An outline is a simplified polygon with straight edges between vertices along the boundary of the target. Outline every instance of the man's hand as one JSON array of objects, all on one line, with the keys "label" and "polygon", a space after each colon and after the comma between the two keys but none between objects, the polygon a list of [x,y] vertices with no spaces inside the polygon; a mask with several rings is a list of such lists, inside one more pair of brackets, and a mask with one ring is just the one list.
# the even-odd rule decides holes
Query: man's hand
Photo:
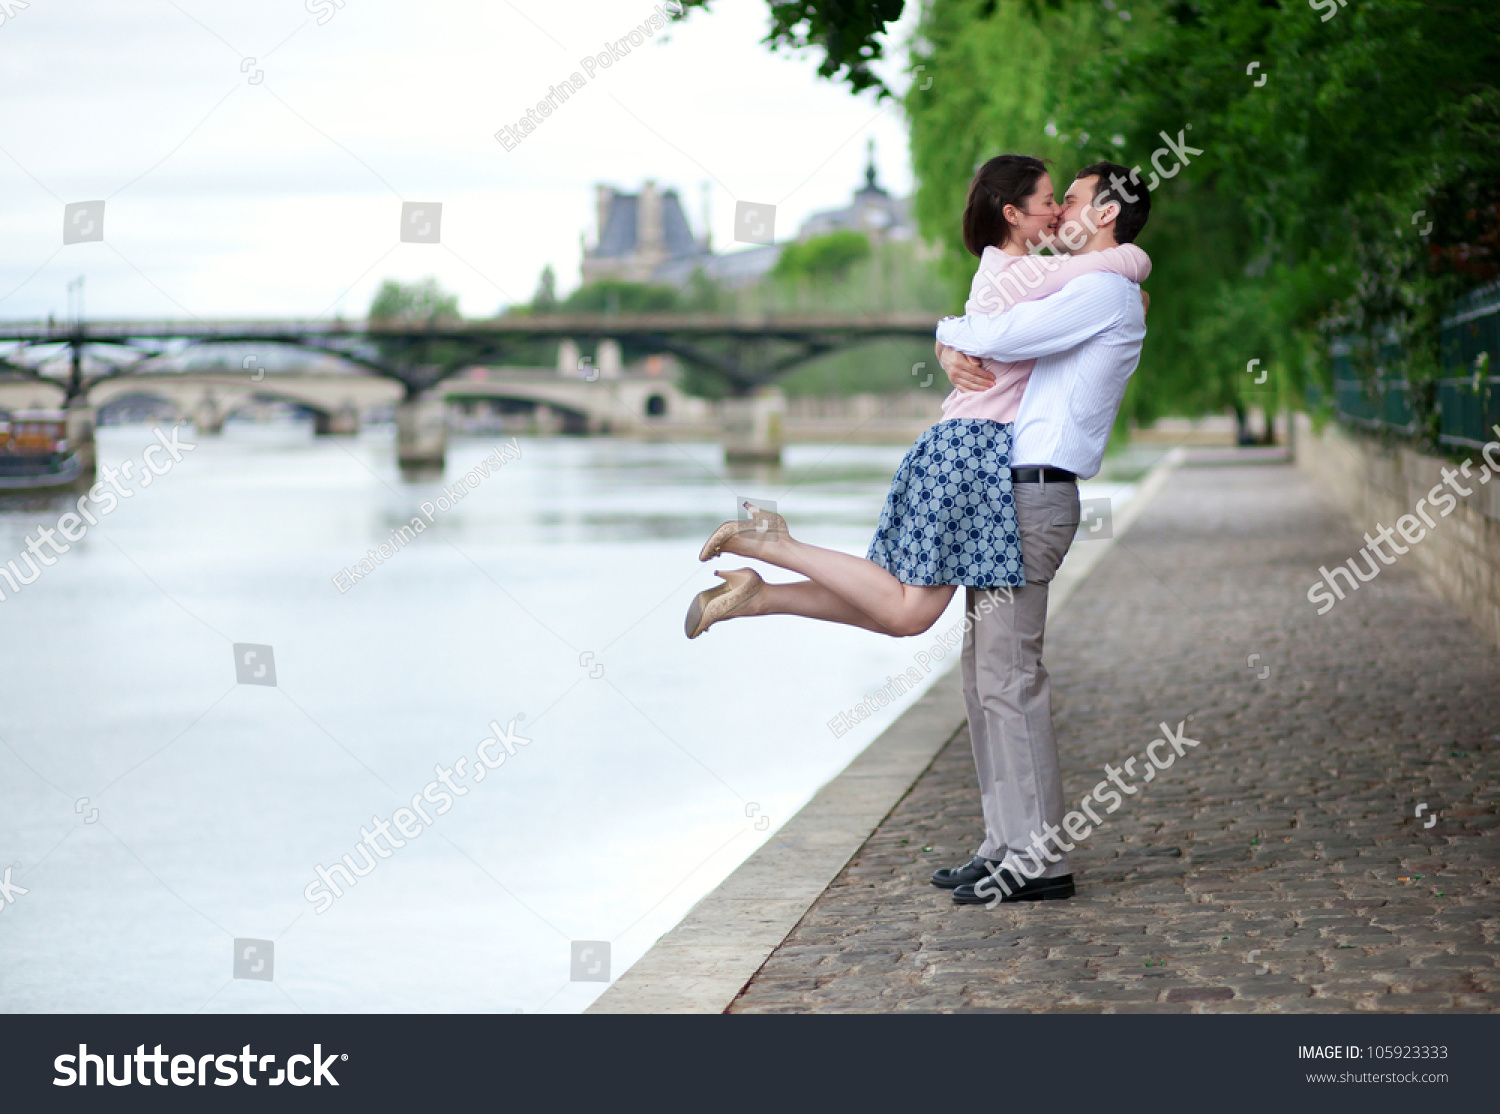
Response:
[{"label": "man's hand", "polygon": [[1149,304],[1150,300],[1149,293],[1142,289],[1141,291],[1143,303],[1143,315],[1149,312]]},{"label": "man's hand", "polygon": [[984,391],[994,386],[994,376],[983,368],[980,362],[975,358],[939,343],[937,349],[939,363],[955,388],[964,391]]}]

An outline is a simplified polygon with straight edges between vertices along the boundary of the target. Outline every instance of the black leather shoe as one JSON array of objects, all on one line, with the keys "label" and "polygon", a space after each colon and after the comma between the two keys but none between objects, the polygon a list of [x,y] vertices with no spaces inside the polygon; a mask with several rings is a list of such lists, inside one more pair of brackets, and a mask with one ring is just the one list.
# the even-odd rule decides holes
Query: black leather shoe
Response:
[{"label": "black leather shoe", "polygon": [[998,866],[998,861],[989,860],[976,855],[969,863],[957,868],[936,870],[931,877],[931,883],[939,888],[953,889],[960,886],[975,884],[988,875],[991,867]]},{"label": "black leather shoe", "polygon": [[994,876],[987,881],[957,886],[953,892],[953,903],[963,905],[986,905],[998,898],[1001,903],[1044,900],[1057,900],[1071,898],[1076,893],[1072,874],[1048,878],[1027,879],[1006,868],[1000,868],[994,872]]}]

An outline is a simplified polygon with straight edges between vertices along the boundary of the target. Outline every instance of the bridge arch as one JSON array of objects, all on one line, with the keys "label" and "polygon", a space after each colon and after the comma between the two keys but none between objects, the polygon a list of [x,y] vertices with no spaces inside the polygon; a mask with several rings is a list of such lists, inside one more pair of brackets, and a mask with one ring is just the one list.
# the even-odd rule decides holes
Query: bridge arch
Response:
[{"label": "bridge arch", "polygon": [[91,385],[84,394],[89,405],[106,409],[117,399],[139,394],[163,399],[174,408],[179,417],[190,417],[201,430],[217,433],[226,417],[247,405],[268,400],[291,403],[312,416],[316,433],[357,433],[362,412],[399,401],[404,389],[393,380],[358,374],[297,375],[263,374],[259,381],[249,372],[241,374],[141,373],[106,378]]},{"label": "bridge arch", "polygon": [[472,414],[481,407],[503,419],[508,416],[529,416],[540,430],[580,435],[602,428],[596,416],[587,409],[559,401],[521,392],[506,393],[493,390],[476,391],[464,389],[462,380],[448,379],[442,384],[445,400],[458,406],[461,413]]},{"label": "bridge arch", "polygon": [[96,407],[96,425],[120,424],[136,420],[148,420],[151,415],[164,408],[170,411],[173,420],[183,417],[174,400],[162,392],[154,391],[147,388],[118,393]]}]

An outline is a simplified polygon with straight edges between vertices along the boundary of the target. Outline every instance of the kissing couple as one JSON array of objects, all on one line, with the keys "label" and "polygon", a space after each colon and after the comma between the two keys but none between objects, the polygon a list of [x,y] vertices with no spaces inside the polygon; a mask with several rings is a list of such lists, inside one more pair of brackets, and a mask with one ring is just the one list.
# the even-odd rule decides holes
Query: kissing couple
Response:
[{"label": "kissing couple", "polygon": [[1049,584],[1074,540],[1081,516],[1077,480],[1096,476],[1145,335],[1146,296],[1139,286],[1150,272],[1150,259],[1133,243],[1149,218],[1150,194],[1124,166],[1103,161],[1080,169],[1059,206],[1045,161],[1007,153],[983,163],[971,183],[962,222],[963,243],[980,260],[963,316],[946,318],[936,327],[936,354],[954,389],[943,403],[941,419],[919,437],[898,467],[866,558],[795,540],[782,516],[745,503],[745,520],[722,523],[702,547],[700,561],[732,553],[799,574],[806,579],[769,584],[752,568],[716,572],[726,583],[696,595],[686,616],[686,636],[696,638],[723,620],[789,614],[850,625],[893,637],[920,635],[936,623],[959,586],[965,590],[967,627],[960,662],[967,714],[986,833],[970,862],[931,876],[959,904],[993,904],[996,884],[1007,902],[1069,898],[1076,892],[1066,843],[1058,842],[1064,812],[1061,774],[1051,715],[1049,678],[1042,661]]}]

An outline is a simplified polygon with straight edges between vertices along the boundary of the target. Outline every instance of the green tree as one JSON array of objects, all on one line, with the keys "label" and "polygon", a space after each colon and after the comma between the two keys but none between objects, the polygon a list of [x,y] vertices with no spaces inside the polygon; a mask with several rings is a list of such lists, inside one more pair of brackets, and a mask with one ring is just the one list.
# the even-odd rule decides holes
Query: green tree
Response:
[{"label": "green tree", "polygon": [[430,277],[419,282],[406,284],[388,279],[383,282],[372,301],[368,315],[371,322],[411,324],[459,319],[458,296],[442,290],[435,280]]},{"label": "green tree", "polygon": [[[368,315],[371,325],[376,327],[375,347],[381,365],[395,373],[405,386],[409,397],[416,395],[473,359],[473,346],[450,340],[410,335],[410,326],[420,325],[429,328],[460,320],[457,296],[443,290],[432,277],[420,282],[405,284],[389,279],[384,281],[372,301]],[[406,335],[379,336],[379,326],[404,327]]]},{"label": "green tree", "polygon": [[[879,38],[890,23],[899,19],[906,0],[768,0],[772,26],[763,41],[774,50],[800,51],[812,47],[822,53],[818,72],[824,77],[845,80],[856,92],[873,88],[879,96],[889,96],[889,91],[869,66],[883,56],[883,46]],[[682,0],[683,7],[709,9],[712,0]]]},{"label": "green tree", "polygon": [[551,314],[557,312],[558,304],[555,274],[549,263],[542,270],[531,304],[531,311],[536,314]]},{"label": "green tree", "polygon": [[682,311],[690,313],[715,313],[722,309],[726,300],[726,294],[719,284],[709,277],[702,267],[696,267],[691,275],[687,287],[679,300],[679,307]]},{"label": "green tree", "polygon": [[[729,313],[751,317],[780,314],[819,313],[842,316],[877,315],[894,312],[929,312],[934,320],[951,308],[952,296],[928,250],[913,240],[884,241],[874,245],[858,234],[844,233],[816,239],[850,246],[816,253],[811,258],[828,261],[828,265],[814,264],[815,281],[790,282],[771,273],[751,287],[725,293]],[[815,394],[895,393],[915,389],[946,392],[948,383],[934,364],[931,341],[883,340],[835,351],[793,368],[778,381],[787,394]],[[840,267],[842,253],[861,256]],[[857,246],[864,240],[865,252]]]},{"label": "green tree", "polygon": [[775,279],[786,282],[838,280],[844,278],[854,263],[870,258],[871,250],[869,240],[862,234],[851,231],[837,231],[787,245],[782,251],[771,273]]},{"label": "green tree", "polygon": [[620,313],[627,314],[672,312],[678,308],[678,295],[675,289],[665,286],[610,280],[604,280],[581,286],[562,303],[563,312],[585,314]]},{"label": "green tree", "polygon": [[[1401,372],[1416,383],[1419,419],[1430,427],[1440,314],[1456,295],[1497,272],[1484,238],[1496,227],[1492,205],[1500,164],[1495,78],[1500,72],[1500,7],[1477,0],[1463,0],[1438,8],[1413,0],[1371,0],[1326,12],[1210,0],[1162,5],[1153,33],[1081,68],[1073,83],[1072,124],[1091,131],[1123,130],[1137,158],[1187,129],[1203,155],[1163,193],[1155,220],[1165,229],[1212,220],[1219,232],[1206,251],[1158,252],[1168,286],[1150,285],[1189,316],[1166,335],[1152,361],[1174,363],[1182,380],[1191,365],[1215,369],[1213,397],[1222,398],[1229,376],[1243,395],[1247,360],[1261,357],[1288,389],[1302,386],[1306,369],[1326,385],[1330,370],[1326,340],[1339,333],[1398,339]],[[1420,213],[1434,222],[1425,242],[1414,225]],[[1246,73],[1254,61],[1266,80]]]},{"label": "green tree", "polygon": [[[1059,187],[1082,165],[1105,158],[1151,172],[1150,158],[1171,139],[1201,151],[1182,172],[1158,183],[1142,247],[1153,255],[1151,332],[1122,412],[1147,421],[1157,415],[1289,400],[1330,375],[1328,341],[1334,336],[1397,337],[1400,373],[1414,382],[1419,420],[1431,431],[1432,378],[1439,373],[1438,322],[1455,297],[1500,273],[1500,7],[1491,0],[1364,0],[1341,7],[1238,0],[1131,0],[1130,4],[1072,0],[926,0],[911,56],[914,79],[905,98],[919,188],[914,208],[925,237],[940,246],[951,299],[956,303],[975,265],[960,244],[959,219],[974,166],[1002,150],[1052,158]],[[770,1],[772,49],[809,47],[822,52],[821,73],[888,96],[867,65],[881,56],[880,35],[902,4],[853,5],[840,0]],[[1245,367],[1254,358],[1273,373],[1258,394]]]}]

